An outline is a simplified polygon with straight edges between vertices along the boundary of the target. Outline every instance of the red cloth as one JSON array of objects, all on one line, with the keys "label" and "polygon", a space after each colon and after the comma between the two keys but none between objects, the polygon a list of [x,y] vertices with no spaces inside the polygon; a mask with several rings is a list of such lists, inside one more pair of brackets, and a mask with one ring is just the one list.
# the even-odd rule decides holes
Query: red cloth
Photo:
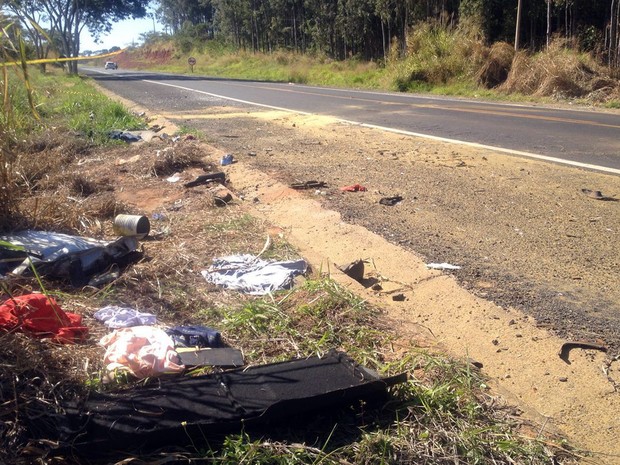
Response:
[{"label": "red cloth", "polygon": [[8,331],[21,331],[37,337],[51,337],[54,342],[74,343],[85,339],[88,334],[88,327],[82,326],[82,317],[76,314],[66,313],[61,309],[53,298],[40,294],[29,294],[8,299],[0,307],[0,329]]},{"label": "red cloth", "polygon": [[359,184],[355,184],[349,186],[341,187],[340,190],[343,191],[355,192],[360,191],[367,191],[367,188]]}]

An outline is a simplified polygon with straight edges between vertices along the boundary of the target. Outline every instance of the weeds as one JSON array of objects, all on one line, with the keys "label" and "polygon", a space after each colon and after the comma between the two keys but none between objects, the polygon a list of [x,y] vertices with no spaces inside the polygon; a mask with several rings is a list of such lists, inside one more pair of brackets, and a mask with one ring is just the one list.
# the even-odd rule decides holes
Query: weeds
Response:
[{"label": "weeds", "polygon": [[[136,130],[145,128],[145,121],[131,114],[119,103],[113,101],[95,91],[91,85],[78,76],[66,76],[62,77],[46,75],[41,85],[48,89],[55,89],[48,93],[41,111],[44,112],[47,120],[55,119],[57,124],[64,125],[70,130],[98,145],[113,143],[108,134],[113,130]],[[51,86],[49,80],[56,81],[56,85]]]},{"label": "weeds", "polygon": [[20,66],[0,66],[1,73],[0,78],[0,209],[0,226],[15,213],[16,179],[14,171],[17,161],[16,147],[18,139],[34,127],[37,123],[39,116],[36,106],[33,89],[30,80],[29,70],[26,64],[26,54],[25,45],[18,32],[14,41],[9,34],[9,28],[0,29],[0,57],[3,62],[9,62],[15,57],[19,58]]}]

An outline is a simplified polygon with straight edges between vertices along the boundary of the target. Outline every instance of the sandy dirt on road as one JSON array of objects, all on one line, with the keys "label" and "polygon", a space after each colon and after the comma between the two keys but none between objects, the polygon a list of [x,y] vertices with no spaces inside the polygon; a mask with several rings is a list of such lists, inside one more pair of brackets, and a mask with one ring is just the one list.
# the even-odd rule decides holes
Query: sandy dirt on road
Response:
[{"label": "sandy dirt on road", "polygon": [[[467,357],[480,362],[497,392],[520,406],[525,415],[538,421],[541,429],[562,430],[578,446],[593,453],[592,463],[620,463],[619,407],[620,363],[616,360],[620,347],[620,292],[619,279],[620,201],[598,200],[585,194],[582,189],[599,190],[606,196],[620,198],[620,178],[478,150],[386,133],[322,118],[267,111],[242,111],[238,108],[212,107],[207,112],[159,115],[171,121],[199,129],[217,154],[233,153],[236,163],[223,167],[233,191],[251,212],[278,226],[315,269],[329,269],[337,280],[389,311],[389,317],[398,322],[402,345],[436,346],[458,357]],[[563,341],[585,340],[604,344],[610,351],[572,349],[568,362],[557,356]],[[366,260],[365,282],[379,284],[367,287],[338,271],[338,267],[358,259]],[[291,182],[324,181],[327,187],[299,191],[289,187]],[[431,262],[461,265],[458,271],[435,271],[425,266]],[[379,204],[380,198],[400,195],[404,199],[392,207]],[[366,186],[365,192],[341,192],[340,187],[355,184]],[[127,191],[127,200],[142,198]]]}]

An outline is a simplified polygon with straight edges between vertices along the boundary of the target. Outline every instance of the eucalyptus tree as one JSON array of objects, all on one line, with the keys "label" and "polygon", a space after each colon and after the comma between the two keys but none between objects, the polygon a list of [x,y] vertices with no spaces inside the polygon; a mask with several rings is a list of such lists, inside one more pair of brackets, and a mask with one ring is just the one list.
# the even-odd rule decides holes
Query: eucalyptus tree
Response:
[{"label": "eucalyptus tree", "polygon": [[159,5],[157,9],[157,16],[160,22],[168,27],[173,34],[180,32],[183,27],[187,24],[198,25],[207,25],[212,28],[215,7],[211,0],[159,0]]}]

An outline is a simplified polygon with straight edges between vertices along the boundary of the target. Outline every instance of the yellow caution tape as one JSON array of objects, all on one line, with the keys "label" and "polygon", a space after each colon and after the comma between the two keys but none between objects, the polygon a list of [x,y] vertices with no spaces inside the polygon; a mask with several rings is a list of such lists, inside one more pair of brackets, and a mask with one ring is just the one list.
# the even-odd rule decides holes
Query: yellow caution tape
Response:
[{"label": "yellow caution tape", "polygon": [[[26,60],[26,64],[36,64],[51,63],[73,61],[89,60],[101,58],[105,58],[117,55],[127,50],[125,49],[114,52],[110,52],[110,53],[92,56],[71,57],[67,58],[53,58],[30,60]],[[0,63],[0,66],[18,66],[23,63],[20,61],[14,61],[12,62],[8,62]]]}]

